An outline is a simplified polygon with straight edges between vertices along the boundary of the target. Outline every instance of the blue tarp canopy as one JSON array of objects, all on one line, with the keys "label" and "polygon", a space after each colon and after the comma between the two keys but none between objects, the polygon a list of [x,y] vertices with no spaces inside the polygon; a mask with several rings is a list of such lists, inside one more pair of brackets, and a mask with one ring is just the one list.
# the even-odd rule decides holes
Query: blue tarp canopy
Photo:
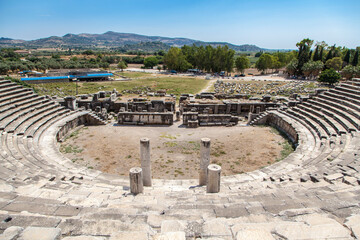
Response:
[{"label": "blue tarp canopy", "polygon": [[25,78],[21,78],[22,81],[40,80],[49,80],[64,79],[68,79],[71,77],[67,76],[51,76],[49,77],[35,77]]},{"label": "blue tarp canopy", "polygon": [[70,78],[85,78],[100,77],[106,77],[113,76],[113,74],[111,73],[94,73],[92,74],[88,74],[80,76],[70,75]]},{"label": "blue tarp canopy", "polygon": [[90,74],[82,75],[77,75],[59,76],[39,77],[21,78],[22,81],[39,80],[48,80],[65,79],[84,78],[91,78],[102,77],[106,77],[113,76],[113,74],[111,73],[88,73]]}]

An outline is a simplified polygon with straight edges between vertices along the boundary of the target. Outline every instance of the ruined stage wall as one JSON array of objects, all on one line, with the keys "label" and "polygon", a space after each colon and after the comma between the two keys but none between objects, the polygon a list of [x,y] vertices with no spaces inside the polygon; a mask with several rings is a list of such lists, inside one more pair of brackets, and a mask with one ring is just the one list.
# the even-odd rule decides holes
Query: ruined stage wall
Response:
[{"label": "ruined stage wall", "polygon": [[118,117],[118,124],[123,124],[144,125],[172,125],[173,123],[173,114],[171,111],[170,113],[166,112],[119,112]]}]

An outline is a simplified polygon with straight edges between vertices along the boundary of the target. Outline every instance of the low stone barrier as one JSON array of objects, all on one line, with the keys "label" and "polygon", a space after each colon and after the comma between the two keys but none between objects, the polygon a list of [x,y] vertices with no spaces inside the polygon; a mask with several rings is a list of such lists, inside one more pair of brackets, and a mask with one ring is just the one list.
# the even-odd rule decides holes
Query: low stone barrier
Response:
[{"label": "low stone barrier", "polygon": [[118,124],[124,124],[143,125],[172,125],[173,123],[173,113],[171,112],[119,112],[118,117]]}]

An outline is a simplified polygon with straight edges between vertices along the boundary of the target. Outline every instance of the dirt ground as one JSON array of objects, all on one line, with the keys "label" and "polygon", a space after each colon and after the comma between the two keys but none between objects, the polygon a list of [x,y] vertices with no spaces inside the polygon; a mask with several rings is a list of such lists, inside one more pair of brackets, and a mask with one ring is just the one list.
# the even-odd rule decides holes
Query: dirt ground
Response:
[{"label": "dirt ground", "polygon": [[159,126],[120,126],[116,124],[109,124],[105,126],[93,126],[85,127],[72,133],[70,137],[61,145],[60,150],[76,164],[103,171],[109,173],[127,176],[130,168],[140,165],[139,148],[140,138],[146,137],[150,139],[152,170],[153,178],[170,179],[187,179],[198,178],[198,173],[200,150],[200,139],[206,137],[211,138],[211,163],[216,163],[222,167],[222,175],[231,175],[255,170],[273,163],[280,158],[283,145],[286,140],[268,127],[249,127],[245,126],[225,127],[200,127],[195,129],[183,128],[178,122],[169,127]]}]

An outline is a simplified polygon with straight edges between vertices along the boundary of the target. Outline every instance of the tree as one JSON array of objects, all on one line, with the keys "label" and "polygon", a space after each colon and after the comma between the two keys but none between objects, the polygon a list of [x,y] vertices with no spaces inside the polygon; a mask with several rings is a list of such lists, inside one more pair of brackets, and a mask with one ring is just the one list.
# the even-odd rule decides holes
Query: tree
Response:
[{"label": "tree", "polygon": [[276,56],[272,56],[272,67],[270,68],[275,69],[278,71],[282,66],[282,63],[280,62],[278,57]]},{"label": "tree", "polygon": [[261,50],[259,53],[258,51],[255,55],[255,57],[260,57],[263,53]]},{"label": "tree", "polygon": [[322,61],[323,61],[324,49],[324,47],[322,47],[319,54],[319,60]]},{"label": "tree", "polygon": [[125,61],[120,61],[117,66],[120,70],[121,69],[122,72],[124,68],[125,69],[126,69],[128,65],[127,64]]},{"label": "tree", "polygon": [[228,73],[232,72],[234,65],[234,59],[235,51],[231,49],[230,50],[226,44],[223,48],[223,52],[225,60],[224,65],[224,70],[228,72]]},{"label": "tree", "polygon": [[334,57],[334,58],[327,60],[325,64],[327,68],[332,68],[336,70],[337,71],[341,70],[342,66],[342,62],[341,57]]},{"label": "tree", "polygon": [[262,72],[266,72],[267,69],[271,69],[273,66],[273,59],[271,55],[267,53],[263,53],[258,60],[255,65],[258,70]]},{"label": "tree", "polygon": [[348,80],[354,77],[356,73],[356,67],[355,67],[351,65],[348,65],[346,66],[342,69],[341,74],[344,78],[348,79]]},{"label": "tree", "polygon": [[144,59],[144,64],[145,68],[152,68],[157,65],[158,65],[158,59],[154,56],[150,56],[152,57],[148,57]]},{"label": "tree", "polygon": [[305,63],[302,69],[303,72],[306,77],[311,78],[309,79],[316,78],[319,74],[320,72],[323,68],[324,64],[320,61],[310,61],[306,63]]},{"label": "tree", "polygon": [[298,64],[298,60],[297,59],[293,59],[286,67],[286,70],[287,72],[290,76],[295,75],[297,68]]},{"label": "tree", "polygon": [[87,50],[82,53],[85,55],[92,55],[95,53],[91,50]]},{"label": "tree", "polygon": [[299,49],[298,56],[298,64],[296,74],[298,75],[302,75],[302,68],[304,64],[310,60],[310,53],[311,47],[313,43],[313,40],[310,40],[309,38],[305,38],[307,39],[303,39],[300,43],[299,41],[296,45]]},{"label": "tree", "polygon": [[4,62],[0,62],[0,74],[4,74],[4,75],[8,73],[10,70],[10,68],[8,64]]},{"label": "tree", "polygon": [[181,71],[185,71],[190,68],[192,67],[190,63],[186,61],[185,57],[181,50],[180,49],[175,47],[171,47],[167,54],[164,57],[164,62],[166,65],[168,69],[172,70]]},{"label": "tree", "polygon": [[159,64],[157,67],[158,72],[159,71],[160,72],[162,68],[161,67]]},{"label": "tree", "polygon": [[244,73],[245,69],[249,68],[250,66],[250,60],[245,56],[241,56],[237,58],[236,58],[235,62],[235,66],[239,72]]},{"label": "tree", "polygon": [[359,62],[359,50],[357,50],[354,55],[354,57],[352,63],[353,66],[357,66]]},{"label": "tree", "polygon": [[317,61],[322,59],[319,59],[319,46],[317,45],[314,52],[313,61]]},{"label": "tree", "polygon": [[350,63],[350,59],[351,53],[350,55],[351,51],[348,49],[346,52],[344,59],[345,60],[343,60],[345,65],[351,64]]},{"label": "tree", "polygon": [[360,78],[360,66],[356,66],[355,69],[354,77],[356,78]]},{"label": "tree", "polygon": [[318,81],[322,83],[326,83],[332,85],[336,83],[341,79],[341,75],[332,68],[328,69],[327,69],[323,71],[322,71],[318,79]]}]

